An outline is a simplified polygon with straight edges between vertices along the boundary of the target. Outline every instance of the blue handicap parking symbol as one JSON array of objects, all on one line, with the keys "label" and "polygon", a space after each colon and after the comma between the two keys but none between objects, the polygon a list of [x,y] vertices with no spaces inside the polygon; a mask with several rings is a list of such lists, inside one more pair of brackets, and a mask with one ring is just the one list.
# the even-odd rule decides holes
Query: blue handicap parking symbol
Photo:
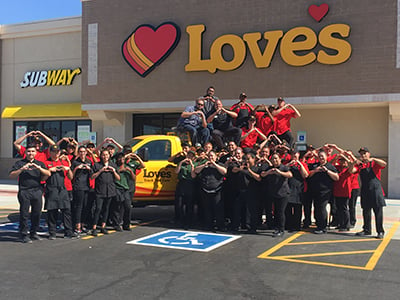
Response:
[{"label": "blue handicap parking symbol", "polygon": [[[6,223],[0,224],[0,231],[13,232],[18,232],[19,230],[19,222],[16,222],[12,223]],[[40,222],[40,226],[38,232],[39,236],[41,234],[47,233],[48,229],[47,230],[47,225],[44,219],[41,219]],[[31,226],[30,221],[28,221],[28,229]]]},{"label": "blue handicap parking symbol", "polygon": [[236,235],[219,234],[209,233],[174,230],[169,230],[151,235],[128,242],[126,243],[129,244],[143,245],[159,247],[188,250],[206,252],[208,252],[221,246],[231,242],[241,237]]}]

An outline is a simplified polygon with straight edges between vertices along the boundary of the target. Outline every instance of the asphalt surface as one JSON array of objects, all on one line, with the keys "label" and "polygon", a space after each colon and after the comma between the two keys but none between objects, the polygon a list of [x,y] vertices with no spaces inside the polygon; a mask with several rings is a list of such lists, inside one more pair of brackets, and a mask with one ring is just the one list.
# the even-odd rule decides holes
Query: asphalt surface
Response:
[{"label": "asphalt surface", "polygon": [[[354,235],[362,226],[361,210],[358,210],[358,220],[356,228],[350,232],[342,233],[332,230],[327,234],[317,235],[306,232],[287,233],[281,238],[273,238],[271,230],[262,230],[256,235],[242,233],[240,238],[209,252],[201,252],[127,244],[127,242],[173,228],[173,207],[148,207],[135,209],[131,232],[114,232],[94,238],[89,236],[76,240],[64,240],[61,233],[55,241],[50,241],[43,234],[43,240],[24,245],[18,241],[16,231],[0,229],[0,299],[345,299],[398,299],[400,252],[399,214],[400,201],[390,200],[384,211],[386,235],[382,241],[373,237],[358,237]],[[17,221],[18,215],[15,191],[5,191],[4,185],[0,192],[0,225]]]}]

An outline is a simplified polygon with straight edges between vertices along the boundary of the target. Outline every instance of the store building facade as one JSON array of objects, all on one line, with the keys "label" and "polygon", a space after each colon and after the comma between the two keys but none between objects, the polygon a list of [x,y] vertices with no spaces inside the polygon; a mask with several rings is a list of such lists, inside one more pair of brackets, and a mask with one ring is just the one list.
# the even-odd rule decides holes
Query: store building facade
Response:
[{"label": "store building facade", "polygon": [[[97,141],[111,135],[121,143],[138,134],[165,133],[171,130],[185,106],[193,104],[197,97],[204,95],[208,86],[214,86],[217,95],[227,107],[238,101],[239,94],[245,91],[251,104],[273,104],[280,95],[300,110],[302,117],[292,121],[293,134],[305,132],[307,144],[320,145],[333,142],[356,153],[361,146],[367,146],[374,155],[388,161],[388,167],[383,174],[384,188],[390,198],[400,197],[400,161],[397,154],[400,149],[400,87],[397,83],[400,74],[399,0],[368,1],[364,0],[290,1],[240,1],[236,0],[202,1],[155,0],[146,2],[133,0],[129,1],[84,0],[82,6],[81,32],[58,33],[51,38],[58,39],[60,35],[69,36],[81,49],[72,56],[68,48],[60,50],[63,58],[55,58],[52,65],[24,69],[12,76],[3,76],[20,64],[8,65],[10,42],[1,35],[2,60],[1,99],[3,113],[5,107],[27,102],[6,102],[32,100],[35,104],[62,102],[81,103],[82,116],[73,120],[89,120],[92,132],[97,133]],[[68,86],[53,87],[64,90],[55,98],[33,95],[28,98],[21,95],[27,90],[19,87],[26,71],[51,70],[59,60],[63,61],[61,68],[75,68],[81,66],[82,73],[74,78],[73,89],[66,91]],[[2,118],[2,141],[13,141],[14,122],[23,120]],[[1,146],[1,157],[12,157],[11,143]],[[54,54],[49,53],[43,61],[51,62]]]},{"label": "store building facade", "polygon": [[65,136],[77,138],[81,129],[91,130],[91,121],[88,117],[87,113],[81,110],[81,17],[67,18],[20,24],[4,25],[0,27],[1,66],[1,110],[2,114],[1,123],[1,144],[0,148],[1,158],[0,170],[3,178],[7,176],[9,167],[16,155],[13,143],[17,138],[32,130],[40,130],[56,141]]}]

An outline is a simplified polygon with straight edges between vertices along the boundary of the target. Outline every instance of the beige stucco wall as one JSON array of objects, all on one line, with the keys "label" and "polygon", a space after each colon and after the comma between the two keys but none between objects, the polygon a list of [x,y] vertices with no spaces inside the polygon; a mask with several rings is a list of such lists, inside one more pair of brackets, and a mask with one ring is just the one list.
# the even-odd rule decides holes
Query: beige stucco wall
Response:
[{"label": "beige stucco wall", "polygon": [[[27,104],[48,104],[81,102],[81,75],[77,75],[71,86],[50,86],[21,88],[20,83],[24,78],[24,74],[29,71],[41,71],[63,69],[74,69],[81,66],[81,18],[77,17],[22,24],[4,25],[0,27],[0,36],[2,48],[1,55],[1,111],[6,107]],[[13,119],[1,119],[1,140],[7,142],[2,142],[0,148],[0,157],[8,158],[12,156],[13,126]]]}]

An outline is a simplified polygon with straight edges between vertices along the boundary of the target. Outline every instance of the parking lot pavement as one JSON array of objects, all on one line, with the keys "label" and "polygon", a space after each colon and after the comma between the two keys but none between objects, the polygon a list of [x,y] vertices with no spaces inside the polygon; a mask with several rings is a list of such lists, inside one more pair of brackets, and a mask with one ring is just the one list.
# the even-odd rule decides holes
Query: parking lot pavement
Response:
[{"label": "parking lot pavement", "polygon": [[[157,247],[139,244],[145,237],[145,242],[183,246],[189,244],[201,244],[214,238],[204,237],[196,231],[181,232],[172,225],[173,207],[150,207],[134,209],[134,220],[131,232],[114,232],[94,238],[88,236],[77,240],[65,240],[60,233],[55,242],[44,239],[28,245],[16,242],[17,232],[0,230],[0,279],[1,285],[0,298],[28,299],[108,299],[112,298],[123,299],[308,299],[312,298],[329,299],[353,298],[358,299],[398,299],[400,252],[399,217],[400,201],[388,199],[388,206],[384,209],[386,236],[382,241],[371,237],[360,238],[354,235],[362,226],[361,212],[358,205],[358,225],[349,233],[338,233],[335,229],[324,235],[315,235],[308,232],[288,233],[282,238],[272,238],[272,231],[265,230],[256,235],[242,234],[237,238],[208,252]],[[18,216],[13,207],[0,219],[0,223],[17,221]],[[0,193],[0,203],[5,203]]]}]

